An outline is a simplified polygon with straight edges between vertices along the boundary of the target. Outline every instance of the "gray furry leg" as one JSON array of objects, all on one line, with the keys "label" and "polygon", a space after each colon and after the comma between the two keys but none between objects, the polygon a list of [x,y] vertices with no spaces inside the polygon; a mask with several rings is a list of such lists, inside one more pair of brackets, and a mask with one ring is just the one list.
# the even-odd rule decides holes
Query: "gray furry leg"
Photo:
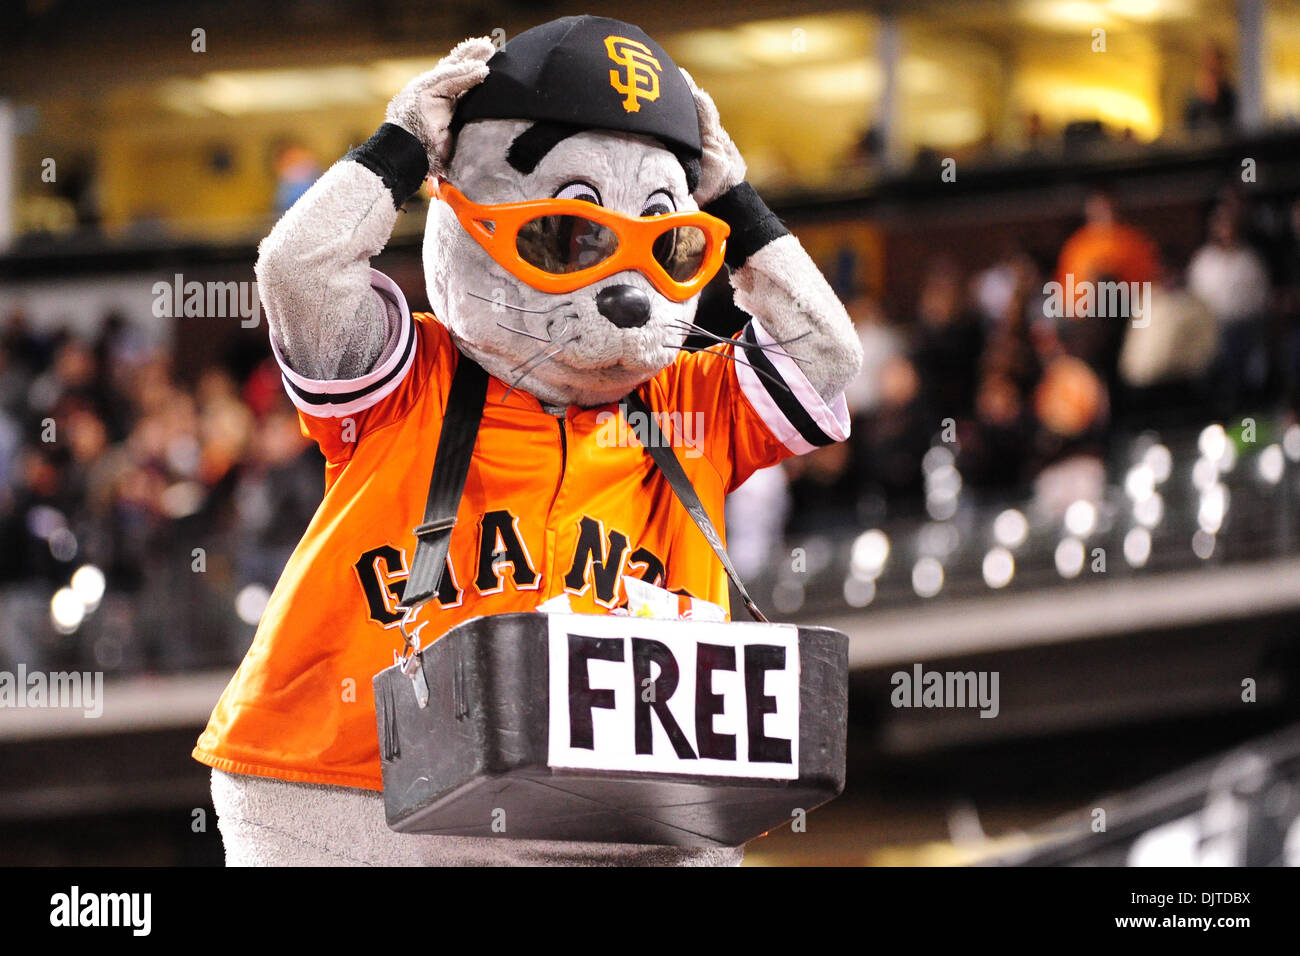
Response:
[{"label": "gray furry leg", "polygon": [[229,866],[739,866],[744,848],[684,848],[619,844],[438,836],[396,833],[386,826],[381,793],[361,789],[290,782],[212,771],[212,794]]}]

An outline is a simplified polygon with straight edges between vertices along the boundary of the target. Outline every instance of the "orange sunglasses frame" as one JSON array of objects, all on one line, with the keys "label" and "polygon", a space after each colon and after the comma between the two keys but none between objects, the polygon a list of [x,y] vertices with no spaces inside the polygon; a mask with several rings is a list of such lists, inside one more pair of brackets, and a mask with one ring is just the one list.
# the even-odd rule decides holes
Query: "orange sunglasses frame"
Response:
[{"label": "orange sunglasses frame", "polygon": [[[718,218],[702,212],[684,212],[645,217],[631,217],[585,201],[573,199],[547,199],[499,204],[480,204],[472,202],[446,180],[437,179],[433,194],[448,204],[464,228],[499,265],[532,287],[552,295],[572,292],[602,278],[631,268],[642,273],[665,297],[682,302],[699,292],[715,275],[723,262],[729,226]],[[546,272],[520,257],[516,245],[519,228],[536,218],[569,214],[612,229],[619,243],[612,255],[593,266],[575,272],[559,274]],[[675,281],[653,257],[653,242],[669,228],[695,226],[705,234],[705,250],[700,271],[686,282]]]}]

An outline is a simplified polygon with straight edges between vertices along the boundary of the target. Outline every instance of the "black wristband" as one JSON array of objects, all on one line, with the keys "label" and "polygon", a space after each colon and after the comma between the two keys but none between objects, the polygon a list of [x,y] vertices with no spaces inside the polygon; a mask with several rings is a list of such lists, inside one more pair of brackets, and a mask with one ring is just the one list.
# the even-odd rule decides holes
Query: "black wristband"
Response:
[{"label": "black wristband", "polygon": [[790,233],[783,223],[765,204],[750,184],[741,182],[704,206],[702,211],[721,219],[732,228],[726,244],[725,263],[733,269],[741,267],[749,257],[770,242]]},{"label": "black wristband", "polygon": [[416,136],[396,125],[385,122],[368,141],[348,152],[344,158],[355,161],[378,175],[392,194],[395,207],[399,209],[420,187],[429,170],[427,152]]}]

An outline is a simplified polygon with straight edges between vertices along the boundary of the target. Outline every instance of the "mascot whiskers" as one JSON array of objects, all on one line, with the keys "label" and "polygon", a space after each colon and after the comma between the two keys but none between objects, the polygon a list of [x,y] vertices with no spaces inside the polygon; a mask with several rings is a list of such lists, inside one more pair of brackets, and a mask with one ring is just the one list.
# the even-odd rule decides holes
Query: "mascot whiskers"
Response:
[{"label": "mascot whiskers", "polygon": [[[756,470],[848,436],[844,389],[862,360],[850,319],[811,259],[745,181],[745,167],[711,100],[656,42],[630,23],[586,16],[562,18],[520,34],[498,51],[487,38],[467,40],[395,97],[377,134],[330,168],[279,222],[260,247],[257,277],[285,387],[326,460],[326,495],[270,598],[252,646],[214,711],[193,755],[213,769],[213,795],[229,865],[440,864],[738,864],[741,848],[689,848],[402,834],[386,827],[371,678],[412,633],[427,643],[470,617],[527,611],[560,599],[575,613],[608,614],[625,605],[624,575],[727,608],[727,578],[712,550],[639,443],[610,441],[609,421],[631,393],[658,415],[692,416],[704,426],[680,461],[708,511],[720,523],[725,496]],[[477,366],[487,373],[482,418],[442,573],[431,600],[413,609],[403,604],[448,395],[459,368]],[[388,241],[401,208],[427,180],[432,196],[422,253],[431,314],[411,314],[402,290],[368,263]],[[688,335],[707,323],[697,312],[702,288],[726,267],[735,305],[750,317],[741,334],[704,349],[682,349]]]}]

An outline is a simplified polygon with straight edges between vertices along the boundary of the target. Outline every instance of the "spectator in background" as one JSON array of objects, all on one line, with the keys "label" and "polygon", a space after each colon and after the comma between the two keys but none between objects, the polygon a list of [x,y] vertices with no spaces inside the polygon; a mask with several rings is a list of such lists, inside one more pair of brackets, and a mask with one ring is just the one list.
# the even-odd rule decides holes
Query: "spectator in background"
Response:
[{"label": "spectator in background", "polygon": [[[1066,350],[1089,364],[1109,391],[1116,381],[1118,360],[1129,315],[1099,314],[1103,297],[1097,294],[1102,283],[1122,282],[1131,285],[1152,282],[1158,273],[1158,249],[1153,240],[1142,230],[1121,220],[1115,196],[1107,187],[1097,187],[1085,199],[1085,223],[1065,243],[1058,259],[1056,280],[1066,290],[1075,289],[1076,300],[1059,327],[1062,338],[1071,340]],[[1094,307],[1090,313],[1085,296],[1090,288]]]},{"label": "spectator in background", "polygon": [[264,416],[254,434],[251,448],[240,474],[234,499],[245,546],[239,558],[243,577],[272,587],[323,497],[325,461],[316,445],[302,433],[297,413],[285,397],[278,407]]},{"label": "spectator in background", "polygon": [[1188,267],[1188,288],[1213,314],[1218,330],[1217,355],[1210,372],[1212,389],[1218,399],[1219,414],[1236,412],[1244,400],[1258,396],[1267,376],[1267,357],[1264,350],[1264,315],[1270,293],[1268,273],[1262,258],[1241,237],[1239,209],[1229,204],[1221,204],[1211,213],[1208,240],[1194,255]]},{"label": "spectator in background", "polygon": [[27,317],[20,309],[10,313],[0,334],[0,354],[4,355],[0,362],[0,407],[16,419],[27,415],[27,392],[31,382],[44,366],[47,357],[44,343],[29,330]]},{"label": "spectator in background", "polygon": [[1031,111],[1023,117],[1023,158],[1032,160],[1045,158],[1051,154],[1051,146],[1046,128],[1041,114],[1037,111]]},{"label": "spectator in background", "polygon": [[[169,354],[148,351],[126,317],[107,318],[92,344],[64,331],[37,334],[15,313],[0,332],[0,543],[0,662],[22,660],[48,667],[96,667],[108,670],[175,669],[232,662],[243,655],[251,631],[233,615],[234,596],[245,583],[271,585],[323,494],[323,458],[304,436],[271,360],[248,362],[238,378],[221,367],[205,368],[194,383],[178,380]],[[102,569],[108,581],[103,603],[73,634],[57,634],[50,619],[49,598],[84,562]],[[206,554],[206,573],[195,573],[195,554]],[[53,441],[46,438],[45,418],[54,420]]]},{"label": "spectator in background", "polygon": [[310,187],[322,173],[319,163],[308,149],[298,141],[286,140],[276,145],[273,160],[273,169],[276,181],[274,212],[277,217],[287,211]]},{"label": "spectator in background", "polygon": [[1232,132],[1236,121],[1236,92],[1227,77],[1222,49],[1213,41],[1207,41],[1202,48],[1196,73],[1194,89],[1188,98],[1184,110],[1184,125],[1189,132],[1211,131],[1222,135]]},{"label": "spectator in background", "polygon": [[969,292],[971,300],[980,315],[985,328],[995,335],[995,330],[1007,318],[1007,307],[1015,293],[1018,273],[1018,261],[1023,253],[1013,244],[1007,244],[997,261],[975,274],[971,279]]},{"label": "spectator in background", "polygon": [[1045,361],[1043,374],[1034,391],[1033,406],[1037,426],[1032,467],[1035,473],[1033,506],[1039,514],[1055,519],[1063,517],[1070,504],[1077,500],[1101,501],[1105,490],[1104,460],[1109,414],[1107,392],[1103,383],[1089,364],[1074,356],[1062,353]]},{"label": "spectator in background", "polygon": [[65,162],[61,161],[58,167],[58,174],[49,187],[53,193],[66,200],[73,207],[77,229],[89,232],[98,232],[102,223],[102,200],[97,157],[90,153],[82,152]]},{"label": "spectator in background", "polygon": [[1300,196],[1296,196],[1287,206],[1286,232],[1278,247],[1276,276],[1279,289],[1279,304],[1280,320],[1278,354],[1284,401],[1288,413],[1292,420],[1300,420]]},{"label": "spectator in background", "polygon": [[781,549],[790,508],[788,481],[785,470],[779,466],[757,470],[727,497],[725,507],[727,549],[742,579],[754,578],[771,566],[774,557]]},{"label": "spectator in background", "polygon": [[[846,515],[854,515],[864,484],[860,460],[848,444],[841,443],[814,450],[797,462],[790,460],[781,465],[781,476],[753,477],[738,492],[736,504],[728,503],[728,519],[738,527],[751,520],[754,524],[742,534],[747,559],[755,557],[761,538],[778,530],[772,516],[778,512],[788,534],[821,533],[841,527]],[[880,406],[882,398],[879,380],[880,368],[894,356],[901,354],[901,338],[888,328],[883,314],[875,302],[860,291],[845,304],[862,341],[866,358],[861,374],[846,390],[846,400],[855,419]],[[759,508],[766,509],[767,515],[759,516]]]},{"label": "spectator in background", "polygon": [[1115,195],[1106,187],[1096,187],[1086,196],[1084,208],[1084,224],[1064,243],[1058,260],[1056,280],[1064,285],[1067,276],[1072,275],[1076,284],[1081,281],[1097,282],[1108,278],[1128,282],[1144,282],[1153,280],[1158,270],[1158,252],[1155,242],[1142,230],[1121,220]]},{"label": "spectator in background", "polygon": [[[970,283],[970,299],[979,315],[990,341],[998,337],[1001,327],[1012,318],[1024,317],[1031,325],[1044,319],[1043,301],[1045,297],[1043,269],[1033,256],[1016,240],[1004,242],[1000,256],[996,261],[973,276]],[[1013,299],[1019,312],[1011,312]],[[1029,286],[1025,284],[1031,277],[1033,281]]]},{"label": "spectator in background", "polygon": [[846,165],[874,168],[884,160],[884,144],[882,131],[878,125],[872,124],[861,132],[850,147],[846,156]]},{"label": "spectator in background", "polygon": [[853,473],[859,476],[859,499],[877,495],[886,501],[893,513],[901,514],[919,511],[922,491],[922,458],[930,446],[930,439],[939,427],[926,410],[917,370],[906,354],[897,354],[885,360],[879,371],[877,401],[871,412],[856,416],[850,438],[853,454]]},{"label": "spectator in background", "polygon": [[893,328],[877,302],[862,292],[847,300],[846,309],[855,325],[863,351],[864,359],[860,374],[845,389],[846,400],[850,413],[855,416],[867,414],[875,410],[882,401],[881,373],[886,364],[904,352],[904,338]]},{"label": "spectator in background", "polygon": [[1217,329],[1214,316],[1203,302],[1181,285],[1179,273],[1162,261],[1161,270],[1152,288],[1146,320],[1138,325],[1128,324],[1118,370],[1126,389],[1125,413],[1140,415],[1142,425],[1150,427],[1165,413],[1176,421],[1183,420],[1203,403],[1203,387],[1217,348]]},{"label": "spectator in background", "polygon": [[[854,382],[846,392],[856,407],[851,459],[841,460],[838,453],[813,460],[798,471],[803,480],[792,483],[795,515],[803,508],[817,508],[839,491],[841,479],[855,488],[850,498],[860,506],[868,499],[882,499],[897,513],[919,510],[923,483],[921,461],[946,417],[957,421],[968,417],[972,406],[983,334],[979,317],[967,307],[960,273],[948,259],[938,259],[929,267],[918,297],[915,321],[906,330],[906,348],[901,348],[874,307],[859,303],[862,319],[859,328],[868,357],[864,372],[871,380]],[[810,490],[801,497],[805,484]]]},{"label": "spectator in background", "polygon": [[131,325],[123,314],[115,311],[108,314],[101,325],[93,346],[97,370],[95,386],[101,405],[99,410],[108,429],[110,441],[117,442],[125,438],[131,414],[126,393],[126,379],[144,359],[148,351],[145,337]]},{"label": "spectator in background", "polygon": [[825,533],[841,529],[848,517],[855,514],[862,483],[854,473],[855,460],[850,447],[845,443],[835,443],[786,461],[781,465],[789,482],[789,511],[786,531],[792,534]]},{"label": "spectator in background", "polygon": [[989,489],[1007,489],[1019,484],[1024,477],[1036,425],[1030,397],[1041,375],[1041,365],[1035,345],[1030,303],[1038,303],[1042,276],[1030,257],[1012,255],[1000,270],[999,295],[985,300],[992,326],[980,364],[980,378],[975,398],[975,415],[970,427],[960,433],[959,469],[974,486]]},{"label": "spectator in background", "polygon": [[253,413],[240,399],[236,382],[226,370],[215,366],[210,366],[201,373],[196,386],[196,396],[198,407],[198,433],[202,450],[198,474],[207,486],[215,486],[247,455],[249,443],[253,436],[255,423]]},{"label": "spectator in background", "polygon": [[983,330],[978,316],[967,306],[963,283],[955,262],[940,257],[928,269],[920,291],[912,334],[911,359],[918,375],[924,397],[930,407],[934,431],[938,430],[942,419],[968,417],[973,406],[978,362],[983,346]]}]

